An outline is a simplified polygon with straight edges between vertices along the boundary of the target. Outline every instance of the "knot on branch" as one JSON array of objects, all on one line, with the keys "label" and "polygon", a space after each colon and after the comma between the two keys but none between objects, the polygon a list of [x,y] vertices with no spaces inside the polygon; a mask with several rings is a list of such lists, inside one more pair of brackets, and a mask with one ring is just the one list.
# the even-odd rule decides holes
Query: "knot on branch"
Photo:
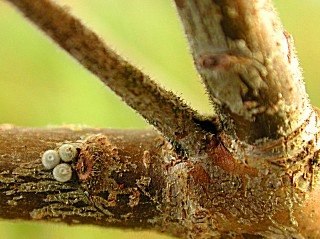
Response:
[{"label": "knot on branch", "polygon": [[[100,135],[95,135],[88,138],[85,142],[81,148],[78,161],[76,167],[78,177],[81,182],[89,182],[93,177],[97,184],[99,184],[97,181],[97,176],[101,175],[101,177],[106,176],[101,173],[105,170],[109,170],[118,159],[118,151],[116,147],[112,145],[106,136]],[[107,163],[109,168],[105,169]]]}]

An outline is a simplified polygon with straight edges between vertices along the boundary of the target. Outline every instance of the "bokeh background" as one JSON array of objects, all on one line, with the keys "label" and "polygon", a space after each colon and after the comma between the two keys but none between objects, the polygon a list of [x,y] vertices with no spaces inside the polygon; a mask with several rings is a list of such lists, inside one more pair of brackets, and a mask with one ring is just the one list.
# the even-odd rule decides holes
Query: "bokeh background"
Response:
[{"label": "bokeh background", "polygon": [[[140,117],[94,77],[21,17],[11,6],[0,0],[0,124],[5,123],[26,126],[40,126],[72,124],[111,128],[144,128],[149,127]],[[107,43],[133,63],[137,65],[163,86],[185,99],[187,103],[202,113],[212,113],[205,93],[192,64],[185,38],[172,2],[167,0],[55,0],[60,4],[66,5],[72,13],[82,19],[85,24],[100,34]],[[320,105],[320,82],[318,78],[320,71],[318,57],[320,57],[320,20],[319,16],[320,0],[276,0],[275,4],[286,28],[294,37],[306,80],[306,85],[313,105]],[[149,232],[140,232],[124,231],[87,226],[79,226],[73,227],[49,224],[0,221],[0,239],[26,238],[67,239],[97,238],[164,239],[169,237]]]}]

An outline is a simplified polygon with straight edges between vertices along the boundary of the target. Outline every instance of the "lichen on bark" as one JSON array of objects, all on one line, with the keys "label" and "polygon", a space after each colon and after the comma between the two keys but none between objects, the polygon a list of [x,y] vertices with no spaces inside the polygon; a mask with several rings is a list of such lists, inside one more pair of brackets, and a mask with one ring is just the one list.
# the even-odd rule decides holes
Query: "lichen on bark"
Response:
[{"label": "lichen on bark", "polygon": [[[176,6],[188,37],[196,66],[212,100],[218,118],[209,118],[199,115],[176,96],[158,86],[138,69],[121,58],[104,44],[100,38],[63,9],[49,0],[7,0],[21,11],[59,45],[99,78],[158,130],[130,131],[95,129],[77,129],[59,128],[37,129],[0,126],[0,217],[10,219],[43,220],[76,224],[89,224],[127,228],[140,228],[160,231],[183,238],[320,238],[319,183],[319,134],[320,130],[318,110],[311,107],[303,83],[290,34],[284,31],[269,0],[221,0],[215,1],[175,0]],[[77,158],[70,164],[74,173],[71,180],[63,183],[55,180],[50,170],[46,170],[41,163],[41,155],[48,149],[56,150],[64,143],[74,144],[77,148]]]},{"label": "lichen on bark", "polygon": [[[161,203],[164,180],[163,176],[161,150],[166,145],[160,136],[151,131],[143,132],[131,132],[96,130],[44,129],[23,129],[17,128],[7,129],[1,128],[1,142],[5,141],[0,150],[0,167],[1,215],[9,210],[13,212],[3,217],[22,218],[28,220],[38,220],[61,221],[73,224],[84,223],[115,226],[142,227],[149,227],[157,221],[155,217],[162,218],[158,207]],[[73,175],[71,182],[60,183],[53,178],[51,170],[45,169],[41,162],[41,155],[45,150],[57,147],[66,142],[78,144],[80,154],[76,161],[72,163]],[[147,150],[150,154],[151,162],[146,168],[144,159]]]}]

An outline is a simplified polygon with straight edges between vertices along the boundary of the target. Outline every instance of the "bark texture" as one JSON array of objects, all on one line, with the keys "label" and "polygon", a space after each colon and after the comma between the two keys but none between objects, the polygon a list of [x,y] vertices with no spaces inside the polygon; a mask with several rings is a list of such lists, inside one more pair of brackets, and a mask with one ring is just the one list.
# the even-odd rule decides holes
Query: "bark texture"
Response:
[{"label": "bark texture", "polygon": [[30,20],[34,23],[59,45],[63,49],[76,59],[82,65],[94,74],[106,85],[118,95],[131,107],[137,111],[152,125],[154,126],[178,148],[190,154],[195,154],[201,151],[202,141],[206,142],[208,133],[203,130],[209,124],[212,131],[216,131],[214,124],[207,120],[203,120],[190,108],[185,103],[172,93],[162,88],[152,81],[149,76],[143,74],[140,70],[123,59],[111,49],[107,47],[101,39],[93,32],[85,26],[76,18],[71,15],[63,8],[48,0],[7,0],[14,5]]},{"label": "bark texture", "polygon": [[[74,224],[89,224],[127,228],[140,228],[160,231],[183,238],[316,238],[320,236],[319,224],[320,220],[319,204],[317,199],[319,195],[318,153],[283,172],[279,166],[270,166],[264,170],[249,167],[234,159],[222,144],[213,139],[205,157],[183,158],[175,153],[171,144],[167,143],[161,136],[153,131],[126,131],[112,130],[55,128],[42,129],[1,126],[0,134],[0,217],[8,219],[41,220]],[[46,170],[41,163],[41,156],[45,150],[58,148],[63,142],[76,145],[80,156],[72,163],[73,176],[71,181],[65,183],[55,182],[51,171]],[[313,151],[312,144],[304,150]]]},{"label": "bark texture", "polygon": [[[154,131],[121,131],[97,129],[71,129],[61,128],[35,129],[0,126],[0,218],[59,221],[74,224],[78,223],[159,230],[181,238],[320,238],[320,226],[319,196],[320,191],[319,174],[320,127],[318,111],[310,106],[304,87],[290,35],[283,30],[269,0],[219,0],[215,1],[177,0],[175,2],[187,34],[196,64],[222,122],[222,127],[218,130],[213,120],[201,119],[177,97],[155,85],[150,79],[106,47],[99,38],[63,9],[48,0],[8,0],[64,49],[97,76],[160,131],[164,138]],[[54,149],[67,142],[76,145],[79,155],[72,164],[73,176],[71,181],[64,183],[55,181],[50,171],[45,170],[39,159],[45,150]]]},{"label": "bark texture", "polygon": [[[12,128],[4,125],[0,130],[0,212],[1,218],[15,219],[61,221],[71,224],[94,224],[104,226],[112,226],[149,228],[158,223],[158,217],[162,217],[160,209],[165,183],[164,177],[165,173],[163,151],[166,147],[163,138],[153,131],[122,131],[118,130],[74,129],[62,128],[48,129]],[[46,170],[41,163],[41,157],[44,151],[51,149],[55,149],[66,142],[75,144],[79,152],[77,160],[72,163],[73,174],[72,181],[61,183],[55,180],[52,175],[52,170]]]},{"label": "bark texture", "polygon": [[225,127],[234,132],[240,140],[250,144],[259,143],[263,140],[272,140],[289,135],[301,125],[309,116],[311,111],[310,104],[305,89],[291,35],[284,30],[272,5],[270,0],[220,0],[216,1],[206,0],[201,1],[191,0],[176,0],[175,2],[189,41],[195,64],[212,99],[219,107],[224,118],[233,120],[225,122]]}]

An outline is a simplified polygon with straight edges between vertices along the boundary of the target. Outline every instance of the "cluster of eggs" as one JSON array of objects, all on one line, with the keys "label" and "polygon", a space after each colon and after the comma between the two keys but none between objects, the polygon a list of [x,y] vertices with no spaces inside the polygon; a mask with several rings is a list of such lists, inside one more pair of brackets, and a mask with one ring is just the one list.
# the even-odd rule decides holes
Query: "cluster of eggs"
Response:
[{"label": "cluster of eggs", "polygon": [[[42,158],[42,163],[45,168],[49,170],[53,169],[53,175],[54,179],[60,182],[66,182],[70,180],[72,176],[72,169],[69,163],[70,163],[77,158],[78,154],[76,147],[70,144],[62,144],[64,145],[60,146],[58,150],[48,150],[43,153]],[[64,161],[61,163],[59,162]]]}]

